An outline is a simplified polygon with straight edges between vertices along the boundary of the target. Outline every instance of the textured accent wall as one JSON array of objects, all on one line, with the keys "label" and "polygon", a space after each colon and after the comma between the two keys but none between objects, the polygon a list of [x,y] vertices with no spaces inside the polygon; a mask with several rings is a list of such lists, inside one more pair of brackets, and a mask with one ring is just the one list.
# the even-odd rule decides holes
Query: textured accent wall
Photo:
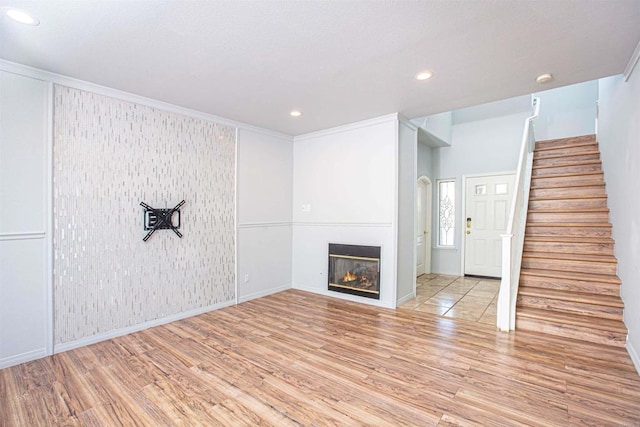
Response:
[{"label": "textured accent wall", "polygon": [[[176,314],[233,300],[235,296],[235,161],[236,132],[235,128],[62,86],[55,86],[54,107],[54,270],[55,344],[66,343]],[[154,207],[172,207],[183,199],[187,200],[182,209],[182,240],[170,230],[158,231],[145,243],[141,200]]]}]

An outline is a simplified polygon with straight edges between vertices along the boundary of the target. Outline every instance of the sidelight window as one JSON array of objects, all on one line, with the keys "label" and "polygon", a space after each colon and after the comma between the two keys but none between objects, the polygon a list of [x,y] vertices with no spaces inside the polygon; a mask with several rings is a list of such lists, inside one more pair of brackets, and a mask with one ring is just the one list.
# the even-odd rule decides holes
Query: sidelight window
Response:
[{"label": "sidelight window", "polygon": [[455,219],[455,180],[442,180],[438,182],[438,246],[445,247],[454,247]]}]

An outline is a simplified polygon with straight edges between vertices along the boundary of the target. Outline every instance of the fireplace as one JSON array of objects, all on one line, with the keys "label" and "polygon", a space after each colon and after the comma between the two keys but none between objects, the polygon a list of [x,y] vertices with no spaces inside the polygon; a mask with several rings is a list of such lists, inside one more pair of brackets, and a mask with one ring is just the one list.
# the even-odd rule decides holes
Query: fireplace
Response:
[{"label": "fireplace", "polygon": [[378,246],[370,246],[335,244],[329,243],[328,290],[356,295],[376,299],[380,299],[380,258],[381,248]]}]

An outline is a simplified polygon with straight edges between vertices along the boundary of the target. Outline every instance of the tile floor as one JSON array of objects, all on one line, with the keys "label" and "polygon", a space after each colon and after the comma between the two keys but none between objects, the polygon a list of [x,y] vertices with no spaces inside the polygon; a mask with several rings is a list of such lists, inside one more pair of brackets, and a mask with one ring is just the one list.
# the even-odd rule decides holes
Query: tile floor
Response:
[{"label": "tile floor", "polygon": [[496,307],[500,281],[491,279],[466,277],[432,274],[426,274],[417,278],[417,297],[407,302],[398,308],[420,311],[442,316],[469,320],[489,324],[496,324]]}]

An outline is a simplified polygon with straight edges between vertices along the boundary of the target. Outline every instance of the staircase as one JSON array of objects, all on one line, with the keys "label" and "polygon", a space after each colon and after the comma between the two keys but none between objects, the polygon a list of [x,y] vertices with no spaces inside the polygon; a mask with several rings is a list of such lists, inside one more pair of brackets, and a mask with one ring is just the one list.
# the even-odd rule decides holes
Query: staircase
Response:
[{"label": "staircase", "polygon": [[534,157],[530,195],[516,313],[516,329],[537,331],[564,337],[619,347],[625,345],[627,331],[622,319],[623,304],[619,296],[620,281],[616,274],[617,261],[613,254],[614,242],[611,237],[611,226],[599,150],[594,135],[537,142]]}]

